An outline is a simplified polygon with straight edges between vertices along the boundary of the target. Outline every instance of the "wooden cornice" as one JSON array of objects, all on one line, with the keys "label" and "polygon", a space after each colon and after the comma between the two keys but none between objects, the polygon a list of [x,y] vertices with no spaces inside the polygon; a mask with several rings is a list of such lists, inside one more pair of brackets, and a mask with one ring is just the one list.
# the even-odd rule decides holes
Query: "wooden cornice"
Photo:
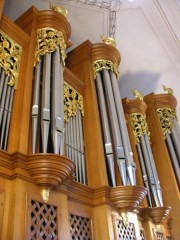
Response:
[{"label": "wooden cornice", "polygon": [[26,32],[30,35],[31,35],[32,29],[51,28],[53,28],[63,33],[64,39],[67,45],[67,47],[71,47],[72,43],[69,39],[71,34],[71,28],[70,24],[66,18],[61,14],[53,10],[44,10],[40,11],[38,10],[33,6],[29,9],[15,21],[15,25],[16,24],[20,27]]},{"label": "wooden cornice", "polygon": [[93,44],[92,53],[92,62],[99,60],[108,60],[117,65],[118,66],[119,66],[121,59],[119,51],[113,46],[103,43],[96,43],[98,44]]},{"label": "wooden cornice", "polygon": [[83,81],[74,74],[67,68],[65,66],[64,71],[64,80],[74,88],[81,94],[84,95],[85,89],[85,87]]},{"label": "wooden cornice", "polygon": [[122,100],[123,108],[124,106],[124,111],[129,114],[136,113],[143,114],[144,116],[147,109],[147,107],[146,103],[143,100],[135,99],[132,100],[125,98]]},{"label": "wooden cornice", "polygon": [[66,60],[66,64],[69,69],[72,70],[72,67],[75,67],[81,64],[85,61],[89,60],[90,62],[92,59],[92,50],[93,44],[88,40],[84,42],[70,52],[69,51],[68,56]]},{"label": "wooden cornice", "polygon": [[177,100],[176,99],[173,95],[169,94],[160,94],[154,95],[156,94],[153,93],[149,94],[144,97],[144,101],[148,104],[149,108],[151,106],[155,108],[155,109],[162,108],[169,108],[176,109],[177,104]]},{"label": "wooden cornice", "polygon": [[[3,15],[2,16],[0,23],[0,29],[4,32],[10,37],[11,37],[13,41],[14,41],[24,48],[28,46],[30,37],[29,37],[27,33],[25,32],[19,27],[14,23],[7,17]],[[20,36],[22,37],[19,37]]]}]

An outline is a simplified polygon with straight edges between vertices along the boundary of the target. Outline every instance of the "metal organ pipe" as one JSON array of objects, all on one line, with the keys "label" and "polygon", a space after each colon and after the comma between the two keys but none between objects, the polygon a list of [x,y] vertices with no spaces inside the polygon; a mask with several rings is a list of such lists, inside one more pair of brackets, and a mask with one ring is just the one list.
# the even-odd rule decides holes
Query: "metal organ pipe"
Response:
[{"label": "metal organ pipe", "polygon": [[96,88],[100,113],[104,145],[107,161],[107,166],[110,173],[110,179],[114,187],[116,183],[115,180],[114,165],[114,161],[117,161],[122,182],[123,185],[136,185],[135,170],[135,164],[132,157],[132,151],[130,145],[129,138],[125,121],[125,117],[121,103],[121,99],[118,85],[116,76],[113,70],[109,69],[108,66],[104,67],[103,62],[103,67],[96,72],[96,79],[95,77],[96,84]]},{"label": "metal organ pipe", "polygon": [[133,154],[131,149],[129,137],[126,125],[124,113],[123,108],[121,103],[121,99],[119,89],[118,83],[114,72],[110,71],[109,71],[112,84],[112,85],[114,96],[116,107],[117,114],[119,122],[120,130],[122,138],[126,160],[126,166],[129,180],[130,180],[131,185],[135,185],[136,184],[135,169],[135,164],[133,160]]},{"label": "metal organ pipe", "polygon": [[144,159],[140,143],[137,143],[136,146],[140,162],[142,174],[143,175],[143,179],[145,187],[148,189],[148,194],[147,194],[150,207],[152,207],[151,193],[149,179],[148,181],[148,176],[146,168],[144,161]]},{"label": "metal organ pipe", "polygon": [[176,177],[179,188],[180,186],[180,167],[177,156],[176,155],[176,154],[171,138],[169,134],[166,134],[166,141],[169,152],[171,159],[174,170]]},{"label": "metal organ pipe", "polygon": [[41,72],[41,60],[40,63],[39,61],[35,67],[34,83],[33,94],[32,112],[32,152],[35,153],[36,151],[37,140],[38,130],[38,123],[40,116],[39,117],[40,111],[39,113],[40,109],[40,90]]},{"label": "metal organ pipe", "polygon": [[110,181],[112,184],[112,186],[116,186],[115,173],[114,164],[114,160],[112,143],[109,126],[107,113],[105,100],[103,90],[102,81],[100,73],[98,71],[96,79],[97,94],[99,105],[101,121],[102,126],[102,130],[105,148],[106,158],[107,163],[110,175]]},{"label": "metal organ pipe", "polygon": [[114,97],[111,82],[108,70],[104,69],[102,71],[103,82],[104,84],[104,92],[108,109],[109,111],[109,118],[112,134],[114,145],[115,151],[114,153],[117,157],[116,161],[117,161],[119,168],[120,173],[123,185],[127,185],[127,176],[125,159],[124,148],[122,142],[120,130],[118,120],[117,113],[116,111]]},{"label": "metal organ pipe", "polygon": [[41,116],[42,114],[41,125],[42,141],[42,145],[43,153],[47,153],[48,147],[49,135],[50,117],[50,90],[51,72],[51,53],[46,53],[43,57],[43,72],[42,91],[42,100],[41,98],[42,104],[42,111]]},{"label": "metal organ pipe", "polygon": [[59,46],[56,51],[53,54],[53,58],[52,60],[53,64],[52,73],[53,77],[52,82],[52,122],[52,128],[51,128],[53,143],[54,149],[54,153],[63,155],[64,151],[64,130],[65,132],[64,125],[64,108],[63,87],[63,69],[60,55]]}]

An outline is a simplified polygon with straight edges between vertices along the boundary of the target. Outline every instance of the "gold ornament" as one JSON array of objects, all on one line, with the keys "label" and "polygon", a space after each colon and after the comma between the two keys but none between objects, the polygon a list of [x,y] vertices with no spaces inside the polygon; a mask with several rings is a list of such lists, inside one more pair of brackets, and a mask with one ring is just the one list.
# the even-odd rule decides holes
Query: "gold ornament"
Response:
[{"label": "gold ornament", "polygon": [[83,116],[84,114],[83,97],[80,93],[79,93],[72,87],[66,82],[64,82],[64,120],[67,121],[68,121],[69,118],[75,116],[79,109],[82,113]]},{"label": "gold ornament", "polygon": [[136,144],[138,144],[140,141],[140,137],[147,133],[150,138],[150,134],[148,130],[148,126],[146,120],[146,116],[142,114],[138,113],[133,113],[129,115],[130,119],[130,122],[132,126],[135,139]]},{"label": "gold ornament", "polygon": [[0,67],[4,69],[6,75],[10,76],[10,79],[7,85],[14,86],[14,88],[17,88],[18,79],[19,75],[20,63],[21,61],[22,47],[16,43],[7,35],[4,32],[0,31]]},{"label": "gold ornament", "polygon": [[108,60],[96,60],[98,61],[94,61],[93,64],[94,78],[96,78],[97,74],[97,72],[102,71],[103,69],[112,70],[116,75],[117,80],[119,77],[118,67],[116,63],[115,65],[112,61]]},{"label": "gold ornament", "polygon": [[63,66],[65,66],[65,58],[67,57],[65,52],[66,46],[66,42],[65,44],[63,33],[52,28],[43,28],[37,30],[37,43],[35,53],[35,61],[34,65],[36,65],[36,63],[40,62],[40,56],[50,52],[54,52],[58,47],[60,47],[61,55],[63,63]]},{"label": "gold ornament", "polygon": [[161,125],[164,135],[165,136],[167,135],[165,134],[170,134],[174,125],[174,121],[176,117],[176,110],[171,108],[159,108],[156,110],[157,114],[157,115],[160,121]]}]

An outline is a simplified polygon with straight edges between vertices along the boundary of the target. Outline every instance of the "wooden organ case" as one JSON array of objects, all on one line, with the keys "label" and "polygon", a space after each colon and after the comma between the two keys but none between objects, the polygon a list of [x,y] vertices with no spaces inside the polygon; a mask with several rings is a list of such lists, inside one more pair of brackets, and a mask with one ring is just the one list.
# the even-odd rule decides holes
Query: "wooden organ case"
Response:
[{"label": "wooden organ case", "polygon": [[[1,239],[63,239],[95,239],[99,240],[118,239],[172,239],[168,223],[163,222],[174,205],[178,207],[176,202],[172,205],[166,193],[163,199],[168,206],[163,206],[161,196],[161,187],[156,183],[149,186],[143,179],[142,164],[130,119],[131,114],[136,113],[145,116],[148,104],[141,100],[125,101],[123,110],[117,84],[120,55],[111,39],[105,39],[103,43],[93,44],[89,41],[83,43],[66,55],[66,49],[73,43],[69,40],[71,30],[70,25],[66,17],[66,11],[61,8],[39,11],[33,6],[13,23],[5,16],[1,16],[0,29],[0,42],[1,46],[0,63],[1,70],[0,81],[0,130],[0,179],[0,233]],[[143,141],[148,141],[148,129],[144,127],[143,133],[140,137],[142,141],[142,147],[139,151],[143,151]],[[160,174],[161,166],[156,168],[163,188],[166,189],[166,182]],[[147,114],[147,121],[150,125],[149,130],[153,132],[154,128],[149,122]],[[174,187],[175,178],[171,169],[172,183]],[[178,201],[178,191],[176,186],[176,196],[175,201]],[[156,163],[155,148],[153,154]],[[153,171],[156,177],[155,165]],[[145,119],[142,123],[146,126]],[[147,149],[151,148],[150,142]]]}]

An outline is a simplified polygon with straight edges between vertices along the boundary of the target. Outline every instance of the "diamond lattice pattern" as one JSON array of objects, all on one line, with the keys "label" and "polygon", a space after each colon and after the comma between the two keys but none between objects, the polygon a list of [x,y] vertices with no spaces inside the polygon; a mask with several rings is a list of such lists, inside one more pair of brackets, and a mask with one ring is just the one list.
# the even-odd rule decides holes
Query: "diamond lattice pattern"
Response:
[{"label": "diamond lattice pattern", "polygon": [[125,226],[124,225],[122,221],[123,220],[117,220],[117,225],[118,235],[118,239],[121,240],[136,240],[135,231],[134,225],[133,223],[129,223],[127,227]]},{"label": "diamond lattice pattern", "polygon": [[91,240],[91,235],[92,237],[91,230],[91,220],[88,218],[71,214],[70,215],[70,230],[71,240]]},{"label": "diamond lattice pattern", "polygon": [[162,232],[157,231],[156,234],[156,239],[159,240],[164,240],[164,236]]},{"label": "diamond lattice pattern", "polygon": [[31,203],[31,240],[39,240],[48,239],[57,240],[57,207],[39,202],[32,200]]},{"label": "diamond lattice pattern", "polygon": [[140,229],[140,240],[145,240],[145,234],[144,229]]}]

